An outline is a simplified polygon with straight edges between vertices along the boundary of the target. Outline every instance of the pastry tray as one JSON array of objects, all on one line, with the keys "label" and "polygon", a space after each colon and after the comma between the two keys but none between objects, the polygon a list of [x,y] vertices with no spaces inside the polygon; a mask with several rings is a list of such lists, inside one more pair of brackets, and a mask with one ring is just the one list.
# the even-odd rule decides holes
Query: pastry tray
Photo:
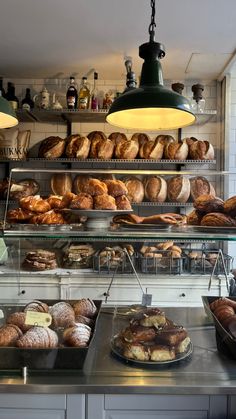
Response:
[{"label": "pastry tray", "polygon": [[112,354],[125,363],[128,364],[138,367],[143,368],[153,369],[166,368],[176,366],[184,361],[185,361],[189,360],[193,352],[193,346],[191,341],[187,349],[184,353],[177,354],[175,359],[171,360],[163,361],[141,361],[128,358],[122,355],[119,350],[114,344],[114,342],[112,339],[111,344],[111,350]]},{"label": "pastry tray", "polygon": [[[76,369],[80,370],[82,369],[89,350],[93,345],[102,302],[101,300],[93,300],[97,308],[97,313],[94,325],[92,329],[92,336],[87,347],[78,348],[74,347],[62,347],[60,340],[63,330],[62,328],[58,334],[59,340],[59,344],[58,348],[48,349],[28,349],[13,347],[0,347],[0,370],[20,370],[24,367],[33,370],[45,370],[52,369],[56,370],[71,369]],[[7,316],[11,313],[22,310],[25,306],[27,302],[24,305],[20,304],[18,305],[0,304],[0,310],[3,312],[0,320],[0,326],[4,325]],[[52,305],[60,301],[58,300],[40,300],[50,305]],[[77,300],[65,300],[69,303],[75,303]]]},{"label": "pastry tray", "polygon": [[200,226],[194,225],[185,225],[183,226],[179,226],[179,227],[189,231],[197,232],[214,233],[214,234],[217,233],[233,234],[235,233],[236,235],[236,227],[218,226],[204,226],[198,225]]},{"label": "pastry tray", "polygon": [[[211,297],[206,296],[202,296],[202,299],[205,310],[208,315],[209,313],[214,322],[216,334],[216,341],[218,350],[224,355],[234,359],[236,359],[236,340],[223,326],[219,321],[211,310],[210,305],[213,301],[219,298],[219,296],[209,296]],[[236,297],[226,297],[234,301],[236,301]]]},{"label": "pastry tray", "polygon": [[162,224],[142,224],[144,223],[137,224],[133,224],[119,223],[120,229],[137,230],[163,230],[168,231],[171,229],[172,225],[168,224],[160,223]]}]

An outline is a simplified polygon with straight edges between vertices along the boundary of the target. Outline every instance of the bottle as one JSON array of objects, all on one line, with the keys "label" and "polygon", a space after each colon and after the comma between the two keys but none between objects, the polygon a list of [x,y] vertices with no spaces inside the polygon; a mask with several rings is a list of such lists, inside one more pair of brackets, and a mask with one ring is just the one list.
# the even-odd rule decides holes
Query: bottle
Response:
[{"label": "bottle", "polygon": [[89,105],[90,93],[89,89],[87,85],[87,77],[83,77],[82,79],[81,86],[79,91],[78,100],[78,109],[83,110],[88,109]]},{"label": "bottle", "polygon": [[184,88],[184,84],[183,84],[179,82],[175,83],[174,82],[171,86],[173,91],[180,94],[181,96]]},{"label": "bottle", "polygon": [[5,98],[5,89],[3,87],[3,80],[1,76],[0,78],[0,96],[1,96]]},{"label": "bottle", "polygon": [[136,80],[136,76],[134,72],[132,70],[132,61],[130,60],[126,60],[125,62],[126,72],[127,70],[126,77],[126,87],[123,93],[124,93],[131,90],[136,88],[137,84]]},{"label": "bottle", "polygon": [[192,88],[193,96],[191,100],[191,106],[194,113],[204,113],[205,107],[205,99],[204,99],[202,94],[204,90],[204,86],[201,84],[196,84],[192,86]]},{"label": "bottle", "polygon": [[28,110],[29,111],[34,108],[34,103],[32,99],[31,98],[30,88],[26,88],[26,94],[24,99],[22,100],[21,105],[22,109]]},{"label": "bottle", "polygon": [[98,73],[96,72],[94,72],[94,85],[91,94],[91,109],[97,111],[98,111],[98,91],[97,87]]},{"label": "bottle", "polygon": [[12,82],[8,82],[8,86],[7,91],[5,97],[11,104],[12,108],[15,110],[19,108],[19,101],[17,97],[15,95],[15,87],[13,83]]},{"label": "bottle", "polygon": [[70,77],[70,82],[69,82],[67,91],[66,95],[67,103],[67,108],[70,109],[77,109],[78,98],[78,94],[77,85],[73,76]]}]

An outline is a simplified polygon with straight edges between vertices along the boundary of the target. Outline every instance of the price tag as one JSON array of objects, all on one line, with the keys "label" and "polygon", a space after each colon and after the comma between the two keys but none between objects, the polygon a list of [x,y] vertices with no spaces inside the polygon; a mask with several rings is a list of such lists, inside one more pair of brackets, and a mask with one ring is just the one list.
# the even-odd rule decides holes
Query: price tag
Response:
[{"label": "price tag", "polygon": [[51,315],[47,313],[43,313],[31,311],[27,311],[26,313],[25,324],[28,325],[36,326],[47,327],[51,325],[52,319]]}]

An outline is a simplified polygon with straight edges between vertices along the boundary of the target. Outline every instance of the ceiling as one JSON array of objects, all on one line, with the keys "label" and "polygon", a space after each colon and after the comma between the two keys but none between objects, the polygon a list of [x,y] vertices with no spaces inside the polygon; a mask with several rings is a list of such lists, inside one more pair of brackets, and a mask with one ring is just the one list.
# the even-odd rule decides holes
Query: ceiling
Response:
[{"label": "ceiling", "polygon": [[[0,75],[7,77],[41,78],[46,77],[66,78],[71,74],[80,77],[96,69],[99,74],[99,78],[112,80],[123,78],[125,74],[124,59],[127,55],[132,57],[134,71],[139,74],[142,61],[138,56],[138,45],[148,41],[148,29],[151,13],[150,0],[7,0],[1,0],[0,27]],[[156,40],[163,43],[166,48],[166,56],[162,61],[165,79],[180,81],[186,79],[216,79],[232,57],[236,47],[236,0],[156,0]]]}]

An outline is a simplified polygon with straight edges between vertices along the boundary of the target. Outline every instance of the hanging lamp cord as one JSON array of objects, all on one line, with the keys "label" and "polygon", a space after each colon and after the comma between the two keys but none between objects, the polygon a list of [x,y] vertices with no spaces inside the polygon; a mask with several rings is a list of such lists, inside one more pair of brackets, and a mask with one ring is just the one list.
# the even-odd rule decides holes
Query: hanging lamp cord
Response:
[{"label": "hanging lamp cord", "polygon": [[155,0],[151,0],[150,4],[151,6],[152,11],[151,18],[151,22],[149,26],[149,32],[150,38],[150,42],[154,42],[155,38],[155,29],[156,25],[155,20]]}]

